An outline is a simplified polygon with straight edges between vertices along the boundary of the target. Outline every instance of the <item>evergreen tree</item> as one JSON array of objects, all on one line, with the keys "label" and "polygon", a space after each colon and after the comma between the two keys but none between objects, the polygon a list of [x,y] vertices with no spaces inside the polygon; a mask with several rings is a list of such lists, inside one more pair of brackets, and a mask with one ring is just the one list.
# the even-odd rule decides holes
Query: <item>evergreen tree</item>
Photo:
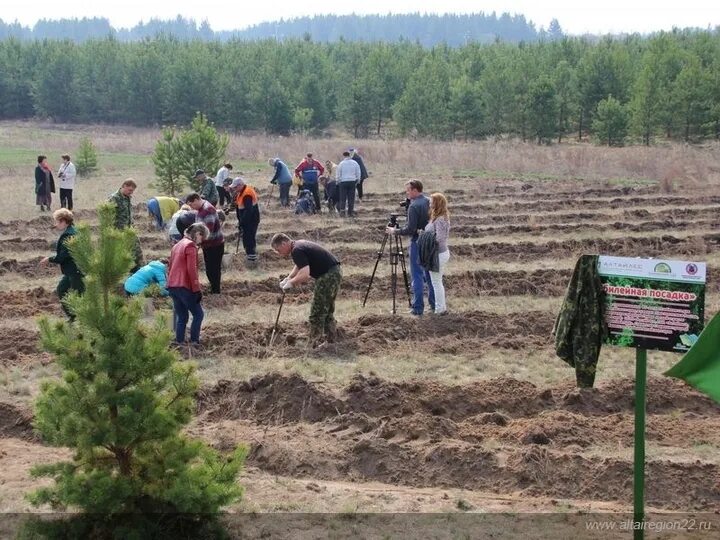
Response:
[{"label": "evergreen tree", "polygon": [[558,40],[563,38],[564,36],[561,26],[557,18],[553,18],[550,23],[547,32],[549,39],[554,40]]},{"label": "evergreen tree", "polygon": [[187,175],[183,176],[180,164],[180,145],[174,128],[164,128],[162,132],[162,137],[157,141],[152,159],[155,167],[156,180],[155,185],[160,191],[173,197],[180,193],[187,184]]},{"label": "evergreen tree", "polygon": [[645,62],[633,86],[633,95],[629,106],[631,113],[631,125],[633,133],[640,136],[644,145],[649,146],[652,138],[659,127],[661,119],[661,110],[662,100],[659,73],[656,63],[652,61]]},{"label": "evergreen tree", "polygon": [[465,75],[455,79],[451,82],[449,110],[452,128],[452,137],[456,137],[460,132],[466,141],[470,138],[475,138],[481,136],[483,123],[482,110],[482,103],[478,86]]},{"label": "evergreen tree", "polygon": [[299,107],[294,110],[293,116],[293,122],[297,130],[303,135],[307,135],[308,132],[312,124],[313,114],[313,109]]},{"label": "evergreen tree", "polygon": [[606,99],[599,101],[592,124],[592,129],[595,136],[601,144],[606,144],[609,146],[622,146],[627,135],[628,115],[624,106],[610,94]]},{"label": "evergreen tree", "polygon": [[198,112],[192,122],[189,129],[182,132],[178,140],[178,168],[181,174],[188,178],[192,177],[196,169],[203,169],[209,174],[214,174],[224,161],[229,139],[226,134],[220,135],[203,114]]},{"label": "evergreen tree", "polygon": [[711,79],[708,72],[701,69],[700,61],[696,56],[690,56],[678,75],[673,85],[671,97],[672,107],[676,112],[681,125],[684,141],[689,143],[691,135],[701,135],[703,124],[707,121],[711,90],[709,86]]},{"label": "evergreen tree", "polygon": [[340,109],[339,113],[345,127],[352,132],[355,138],[367,136],[370,124],[373,120],[372,97],[368,91],[364,83],[364,79],[360,77],[344,88],[345,92],[340,96]]},{"label": "evergreen tree", "polygon": [[557,112],[556,91],[551,81],[546,76],[535,81],[531,86],[529,93],[530,125],[533,134],[537,139],[538,144],[544,143],[549,144],[554,137],[557,131]]},{"label": "evergreen tree", "polygon": [[449,77],[447,61],[443,54],[439,51],[433,51],[433,53],[424,58],[422,63],[411,77],[402,95],[396,104],[395,113],[395,118],[402,133],[406,133],[414,130],[418,135],[440,138],[446,138],[450,132],[450,126],[448,108],[450,94],[449,89]]},{"label": "evergreen tree", "polygon": [[91,140],[87,137],[83,137],[80,141],[79,147],[76,156],[76,160],[75,162],[77,174],[83,176],[88,175],[97,170],[97,152]]},{"label": "evergreen tree", "polygon": [[[63,370],[62,380],[44,381],[35,406],[35,426],[48,444],[73,448],[72,461],[38,466],[31,471],[34,476],[48,476],[54,478],[54,485],[38,489],[28,497],[36,505],[49,503],[55,508],[71,507],[103,515],[103,519],[121,519],[124,513],[214,513],[243,494],[235,479],[244,460],[245,448],[237,449],[230,458],[223,458],[199,441],[192,440],[182,434],[182,429],[191,419],[198,382],[192,365],[178,361],[175,353],[169,350],[170,335],[161,316],[150,327],[141,322],[142,309],[138,301],[125,299],[116,292],[133,263],[132,250],[136,235],[132,229],[118,230],[114,227],[114,206],[106,204],[99,208],[100,225],[97,238],[92,238],[89,225],[81,225],[69,249],[85,277],[86,290],[83,296],[71,295],[68,304],[77,317],[75,324],[42,318],[39,323],[42,344]],[[168,520],[152,517],[141,523],[146,527],[156,527],[154,534],[168,526]],[[128,538],[130,534],[115,529],[115,537]],[[133,537],[158,537],[146,531],[140,534]]]},{"label": "evergreen tree", "polygon": [[567,133],[569,129],[569,119],[575,112],[577,108],[578,93],[577,90],[577,78],[575,72],[566,60],[561,60],[556,66],[553,79],[553,84],[556,90],[557,120],[557,125],[558,143],[562,142],[563,134]]}]

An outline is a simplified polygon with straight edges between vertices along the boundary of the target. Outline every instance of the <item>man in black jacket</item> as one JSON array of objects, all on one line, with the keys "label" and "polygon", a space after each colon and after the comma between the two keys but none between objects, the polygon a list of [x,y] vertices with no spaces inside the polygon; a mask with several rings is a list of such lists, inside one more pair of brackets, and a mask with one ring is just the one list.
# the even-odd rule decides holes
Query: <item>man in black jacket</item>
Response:
[{"label": "man in black jacket", "polygon": [[48,263],[59,264],[63,275],[57,287],[56,292],[61,302],[62,309],[71,321],[75,320],[75,315],[71,312],[66,304],[63,300],[67,294],[74,290],[81,294],[84,292],[85,288],[81,274],[68,248],[68,242],[75,236],[76,231],[73,225],[74,221],[73,213],[67,209],[59,209],[53,213],[54,220],[56,229],[61,232],[60,238],[58,239],[55,256],[43,258],[40,262],[41,267],[45,267]]},{"label": "man in black jacket", "polygon": [[239,233],[242,238],[243,246],[246,253],[246,260],[251,263],[257,262],[258,258],[256,247],[256,236],[260,221],[260,214],[257,191],[253,187],[245,183],[241,177],[237,177],[232,182],[228,190],[234,202],[230,208],[235,208],[238,221]]},{"label": "man in black jacket", "polygon": [[356,162],[357,162],[360,168],[360,180],[356,186],[359,200],[362,201],[363,195],[363,183],[365,179],[369,177],[368,173],[362,158],[357,152],[356,148],[350,148],[349,151],[351,158]]}]

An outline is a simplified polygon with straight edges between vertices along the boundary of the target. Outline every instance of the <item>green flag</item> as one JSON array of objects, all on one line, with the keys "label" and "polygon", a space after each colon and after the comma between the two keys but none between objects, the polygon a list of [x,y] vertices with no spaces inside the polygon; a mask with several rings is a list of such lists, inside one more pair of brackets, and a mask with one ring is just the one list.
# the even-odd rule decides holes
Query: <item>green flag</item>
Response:
[{"label": "green flag", "polygon": [[[707,394],[716,401],[720,402],[720,313],[717,313],[705,328],[691,347],[678,363],[665,373],[665,375],[682,379],[698,390]],[[687,336],[693,338],[695,336]]]}]

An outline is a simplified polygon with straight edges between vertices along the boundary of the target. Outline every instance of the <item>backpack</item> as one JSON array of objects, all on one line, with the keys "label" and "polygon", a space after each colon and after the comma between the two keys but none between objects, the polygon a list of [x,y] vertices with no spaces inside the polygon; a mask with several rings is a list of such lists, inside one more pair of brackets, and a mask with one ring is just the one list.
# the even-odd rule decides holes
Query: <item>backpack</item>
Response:
[{"label": "backpack", "polygon": [[295,209],[295,214],[313,214],[315,211],[315,207],[311,192],[307,190],[302,190],[296,202]]}]

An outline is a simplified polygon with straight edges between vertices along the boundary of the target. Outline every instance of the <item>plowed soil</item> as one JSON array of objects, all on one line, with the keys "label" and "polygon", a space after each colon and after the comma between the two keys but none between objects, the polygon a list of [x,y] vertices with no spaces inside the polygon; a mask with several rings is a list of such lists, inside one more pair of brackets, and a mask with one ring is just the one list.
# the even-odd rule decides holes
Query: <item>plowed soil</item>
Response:
[{"label": "plowed soil", "polygon": [[[433,486],[456,487],[568,498],[586,497],[609,502],[631,499],[632,466],[626,459],[603,457],[584,451],[592,445],[607,444],[629,450],[633,441],[633,380],[621,380],[610,386],[579,392],[567,384],[543,389],[516,379],[494,379],[453,388],[430,382],[392,383],[360,374],[346,387],[335,390],[311,383],[300,377],[273,373],[244,382],[222,381],[201,391],[198,400],[199,417],[195,430],[220,442],[251,440],[250,463],[275,474],[337,480],[371,480],[421,487]],[[689,440],[702,440],[710,444],[720,444],[720,434],[715,430],[720,406],[675,380],[650,379],[649,390],[647,439],[661,445],[680,445]],[[713,510],[720,495],[720,465],[663,461],[649,465],[648,503],[661,509]],[[483,445],[488,440],[501,441],[501,449]]]},{"label": "plowed soil", "polygon": [[[545,307],[562,299],[576,259],[581,253],[709,260],[707,302],[716,304],[720,286],[715,255],[720,249],[719,190],[711,187],[675,194],[662,193],[657,186],[622,187],[584,182],[530,182],[468,178],[460,174],[444,191],[451,201],[452,220],[450,273],[444,278],[451,312],[443,316],[409,317],[402,279],[398,287],[397,316],[389,313],[390,282],[387,257],[382,258],[368,295],[369,307],[360,311],[389,215],[403,198],[396,193],[370,193],[362,200],[356,220],[294,216],[274,206],[265,208],[258,238],[261,256],[257,270],[245,273],[241,254],[233,258],[234,273],[223,280],[223,295],[205,295],[203,303],[212,316],[202,327],[203,350],[196,356],[203,385],[197,396],[197,416],[188,430],[225,452],[240,443],[249,445],[249,482],[265,474],[271,500],[282,488],[277,478],[306,482],[312,496],[321,496],[320,481],[360,487],[371,481],[384,489],[421,489],[440,500],[449,489],[492,494],[517,502],[533,499],[551,510],[561,500],[624,511],[631,510],[634,382],[627,374],[588,390],[577,390],[571,368],[560,377],[543,376],[547,365],[565,365],[552,355],[555,313]],[[63,317],[53,288],[58,268],[39,268],[41,258],[52,253],[57,236],[49,215],[2,223],[0,245],[0,441],[18,441],[8,447],[51,453],[32,428],[32,399],[37,395],[38,378],[54,372],[53,357],[42,351],[35,316]],[[646,504],[657,511],[716,511],[720,500],[720,405],[652,368],[648,391]],[[357,309],[341,315],[337,340],[312,349],[306,321],[281,319],[271,348],[272,322],[252,319],[243,308],[274,315],[279,305],[278,282],[291,264],[266,248],[273,234],[280,231],[326,244],[342,261],[345,272],[338,300]],[[390,364],[399,351],[414,364],[412,373],[382,375],[362,362],[370,359]],[[138,224],[143,251],[153,257],[166,256],[170,246],[162,234],[149,231]],[[285,303],[298,313],[312,299],[312,286],[302,286],[285,296]],[[441,374],[435,363],[445,358],[476,373]],[[503,366],[504,359],[527,367],[538,379],[526,380]],[[233,215],[226,225],[226,251],[234,253],[237,234]],[[96,212],[85,208],[75,215],[96,229]],[[497,365],[479,367],[473,363],[486,353]],[[4,455],[0,447],[0,483],[5,486]],[[168,299],[155,299],[156,309],[168,310]],[[136,205],[136,220],[144,219],[144,206]],[[511,306],[502,305],[504,297],[517,297]],[[376,496],[379,511],[390,508]],[[428,512],[447,507],[428,503]],[[278,509],[265,503],[260,511]],[[462,298],[461,310],[452,306]]]}]

